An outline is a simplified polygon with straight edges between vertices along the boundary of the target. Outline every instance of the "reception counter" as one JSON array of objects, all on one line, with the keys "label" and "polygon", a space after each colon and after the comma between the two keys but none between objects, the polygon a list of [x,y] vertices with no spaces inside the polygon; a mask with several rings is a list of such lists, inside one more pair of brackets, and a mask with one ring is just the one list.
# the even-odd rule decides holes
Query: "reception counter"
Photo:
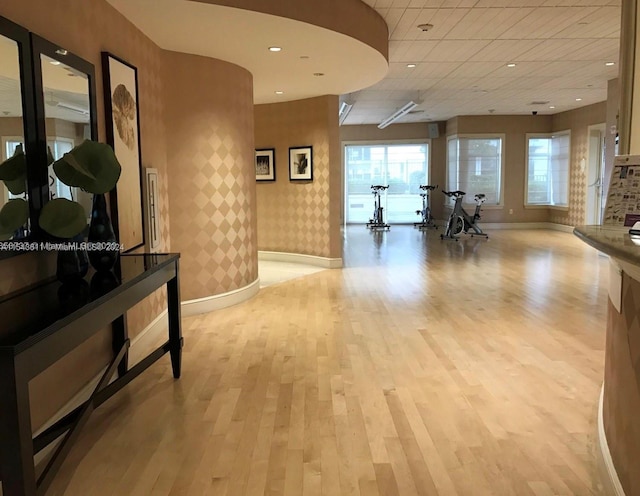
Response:
[{"label": "reception counter", "polygon": [[599,439],[608,473],[616,494],[640,495],[640,237],[637,246],[628,234],[628,228],[593,226],[575,227],[574,234],[589,245],[610,256],[610,269],[606,340],[604,381],[599,416]]}]

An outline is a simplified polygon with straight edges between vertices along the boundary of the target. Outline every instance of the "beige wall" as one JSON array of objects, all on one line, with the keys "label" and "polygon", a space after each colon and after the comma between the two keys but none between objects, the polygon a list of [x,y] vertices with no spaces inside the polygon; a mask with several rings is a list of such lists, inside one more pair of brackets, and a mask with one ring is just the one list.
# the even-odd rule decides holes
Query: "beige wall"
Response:
[{"label": "beige wall", "polygon": [[550,221],[556,223],[575,226],[585,224],[586,197],[587,191],[587,170],[589,147],[589,139],[588,126],[607,122],[607,102],[600,103],[553,115],[552,126],[552,131],[571,130],[571,151],[569,209],[564,211],[550,210]]},{"label": "beige wall", "polygon": [[[446,139],[445,135],[446,127],[446,122],[437,122],[440,137],[429,139],[428,123],[415,123],[393,124],[381,130],[375,125],[348,125],[340,127],[340,138],[342,145],[346,142],[371,141],[378,141],[387,142],[407,140],[418,140],[430,143],[429,183],[433,185],[438,185],[439,189],[432,193],[431,200],[432,215],[437,219],[444,219],[443,196],[439,191],[445,186],[446,156]],[[421,206],[418,202],[416,209]],[[415,222],[419,221],[418,215]]]},{"label": "beige wall", "polygon": [[[276,148],[276,181],[257,183],[258,245],[260,250],[298,253],[331,258],[340,258],[342,249],[340,233],[340,204],[342,200],[340,189],[341,174],[338,123],[338,98],[333,95],[290,102],[255,106],[255,148]],[[289,182],[289,147],[313,146],[313,182]]]},{"label": "beige wall", "polygon": [[[456,134],[501,134],[505,136],[503,192],[503,208],[484,207],[482,214],[482,222],[518,223],[523,222],[541,222],[548,221],[548,208],[525,208],[526,133],[543,133],[551,131],[551,116],[541,115],[531,116],[488,115],[486,116],[459,116],[451,125],[447,122],[447,135]],[[482,192],[468,192],[473,194]]]},{"label": "beige wall", "polygon": [[[2,117],[0,120],[0,137],[23,137],[24,131],[22,119],[21,117]],[[0,155],[0,160],[4,153],[4,149]]]},{"label": "beige wall", "polygon": [[253,98],[253,78],[247,70],[229,63],[203,57],[172,52],[166,52],[163,78],[165,87],[165,107],[172,249],[181,252],[181,296],[184,301],[223,293],[244,287],[258,279],[255,207],[255,190]]}]

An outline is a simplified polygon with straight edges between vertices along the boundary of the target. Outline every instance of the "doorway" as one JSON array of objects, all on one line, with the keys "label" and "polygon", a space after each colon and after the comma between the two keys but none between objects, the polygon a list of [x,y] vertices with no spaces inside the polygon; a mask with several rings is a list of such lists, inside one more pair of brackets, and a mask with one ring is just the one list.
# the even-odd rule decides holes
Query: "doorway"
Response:
[{"label": "doorway", "polygon": [[587,194],[585,223],[588,225],[600,225],[602,222],[602,217],[604,208],[603,195],[605,143],[605,134],[606,126],[603,122],[602,124],[592,125],[588,127],[588,162],[587,173]]}]

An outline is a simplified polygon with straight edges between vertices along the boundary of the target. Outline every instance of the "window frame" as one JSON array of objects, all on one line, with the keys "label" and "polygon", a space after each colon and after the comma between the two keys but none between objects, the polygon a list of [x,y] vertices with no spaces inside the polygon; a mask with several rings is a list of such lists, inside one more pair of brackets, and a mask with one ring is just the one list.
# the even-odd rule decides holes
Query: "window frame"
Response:
[{"label": "window frame", "polygon": [[347,192],[347,146],[367,146],[420,145],[427,145],[427,184],[431,184],[433,164],[432,166],[433,138],[424,137],[426,138],[398,139],[358,140],[347,140],[341,141],[342,150],[341,163],[342,168],[341,181],[341,191],[342,199],[341,203],[342,213],[342,222],[345,226],[350,223],[347,220],[348,203]]},{"label": "window frame", "polygon": [[[550,209],[562,211],[569,211],[569,199],[571,188],[570,181],[571,177],[572,155],[572,142],[571,129],[567,129],[556,132],[542,133],[525,133],[525,159],[523,203],[525,209]],[[566,134],[569,138],[569,151],[567,176],[567,205],[555,205],[548,203],[541,204],[539,203],[528,203],[529,167],[529,143],[530,139],[545,138],[551,138]]]},{"label": "window frame", "polygon": [[[504,208],[505,184],[505,164],[506,142],[506,133],[459,133],[447,136],[445,168],[445,183],[447,188],[451,188],[448,183],[449,177],[449,144],[451,140],[466,139],[500,139],[501,141],[499,194],[498,195],[499,201],[495,204],[483,203],[483,210],[498,210]],[[465,196],[464,204],[474,204],[473,198]],[[445,208],[450,206],[449,197],[444,196],[444,202]]]}]

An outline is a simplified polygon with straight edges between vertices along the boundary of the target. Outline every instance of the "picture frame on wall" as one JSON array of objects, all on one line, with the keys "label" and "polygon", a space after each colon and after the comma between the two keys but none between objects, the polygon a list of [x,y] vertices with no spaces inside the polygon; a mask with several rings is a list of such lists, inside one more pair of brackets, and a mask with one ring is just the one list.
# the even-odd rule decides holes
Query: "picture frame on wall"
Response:
[{"label": "picture frame on wall", "polygon": [[312,146],[305,146],[303,147],[289,147],[289,177],[290,181],[313,181],[313,163]]},{"label": "picture frame on wall", "polygon": [[271,148],[264,149],[255,149],[255,161],[256,181],[276,181],[275,160],[275,149]]},{"label": "picture frame on wall", "polygon": [[122,167],[121,175],[116,187],[110,194],[112,224],[118,240],[123,247],[124,253],[145,244],[143,214],[142,171],[137,68],[109,52],[102,52],[102,63],[104,83],[104,91],[107,141],[113,148],[116,156]]}]

